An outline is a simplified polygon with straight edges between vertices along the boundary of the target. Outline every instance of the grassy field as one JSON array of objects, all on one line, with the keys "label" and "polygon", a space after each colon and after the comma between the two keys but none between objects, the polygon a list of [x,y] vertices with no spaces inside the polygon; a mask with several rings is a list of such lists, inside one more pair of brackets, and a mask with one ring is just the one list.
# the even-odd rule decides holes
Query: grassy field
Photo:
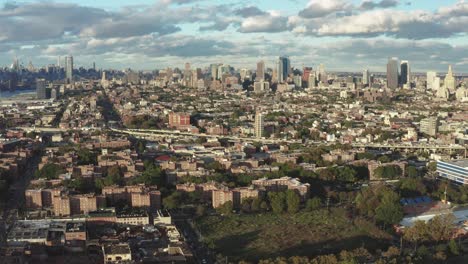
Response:
[{"label": "grassy field", "polygon": [[303,212],[293,215],[284,214],[279,216],[271,213],[265,214],[223,216],[209,216],[196,221],[202,233],[204,241],[217,252],[227,256],[232,260],[254,260],[270,258],[280,256],[310,256],[333,253],[337,253],[344,249],[354,249],[362,246],[370,250],[382,248],[387,249],[391,236],[377,228],[374,224],[362,219],[350,220],[346,215],[344,210],[334,209],[329,213],[325,210],[319,210],[315,212]]}]

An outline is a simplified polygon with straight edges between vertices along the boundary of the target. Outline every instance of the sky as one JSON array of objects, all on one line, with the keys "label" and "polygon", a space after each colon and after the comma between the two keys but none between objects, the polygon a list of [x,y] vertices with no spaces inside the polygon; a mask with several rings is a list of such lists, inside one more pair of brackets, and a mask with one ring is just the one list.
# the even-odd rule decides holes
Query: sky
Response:
[{"label": "sky", "polygon": [[195,67],[205,67],[212,63],[223,63],[238,67],[254,69],[257,61],[264,60],[268,67],[273,67],[278,56],[289,55],[293,67],[299,68],[324,64],[327,70],[360,72],[364,69],[384,72],[389,56],[410,61],[412,72],[433,70],[446,73],[449,64],[453,65],[455,73],[468,73],[468,0],[243,0],[64,0],[60,1],[38,0],[26,0],[20,1],[0,0],[0,65],[8,67],[16,56],[25,66],[31,61],[37,67],[57,63],[58,56],[74,55],[75,66],[91,67],[94,61],[98,68],[149,70],[171,67],[183,67],[187,61]]}]

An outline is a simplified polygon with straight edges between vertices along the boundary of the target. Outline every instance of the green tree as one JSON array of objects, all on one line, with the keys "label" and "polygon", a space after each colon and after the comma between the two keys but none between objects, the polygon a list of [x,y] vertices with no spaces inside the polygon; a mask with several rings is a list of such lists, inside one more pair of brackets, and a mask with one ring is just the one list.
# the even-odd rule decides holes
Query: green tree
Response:
[{"label": "green tree", "polygon": [[457,244],[454,239],[453,241],[453,239],[449,241],[448,246],[449,250],[452,255],[458,255],[460,254],[458,245]]},{"label": "green tree", "polygon": [[280,214],[284,212],[286,208],[286,196],[284,192],[269,192],[268,195],[270,202],[271,207],[274,213],[276,214]]},{"label": "green tree", "polygon": [[49,164],[45,164],[40,170],[36,171],[35,176],[36,178],[40,178],[49,180],[53,179],[57,179],[59,175],[65,173],[65,170],[60,166],[56,164],[52,163],[47,163]]},{"label": "green tree", "polygon": [[453,214],[446,214],[444,215],[438,215],[431,219],[432,220],[428,222],[428,229],[432,240],[438,242],[450,239],[455,229],[455,223],[454,225],[455,217]]},{"label": "green tree", "polygon": [[204,206],[200,204],[198,206],[197,204],[196,211],[196,215],[197,217],[201,217],[205,215],[206,211],[206,210],[205,206]]},{"label": "green tree", "polygon": [[253,212],[252,211],[251,206],[252,200],[247,198],[248,199],[243,199],[241,203],[241,208],[242,212],[247,213]]},{"label": "green tree", "polygon": [[418,175],[418,169],[417,171],[416,167],[412,166],[408,166],[407,171],[407,173],[408,177],[413,178],[417,177]]},{"label": "green tree", "polygon": [[435,172],[437,168],[437,163],[435,162],[429,162],[427,165],[428,170],[431,172]]},{"label": "green tree", "polygon": [[253,198],[252,200],[251,207],[251,211],[254,212],[259,212],[261,210],[261,206],[262,200],[259,198]]},{"label": "green tree", "polygon": [[95,165],[97,164],[97,154],[92,151],[86,148],[81,148],[77,150],[78,161],[78,165],[86,165],[90,164]]},{"label": "green tree", "polygon": [[400,167],[396,165],[389,165],[385,166],[381,166],[376,169],[375,169],[374,173],[377,178],[386,179],[394,179],[402,175],[402,171]]},{"label": "green tree", "polygon": [[383,203],[376,208],[376,219],[381,222],[385,224],[396,224],[400,222],[403,217],[403,213],[401,208],[402,207],[397,204],[393,203]]},{"label": "green tree", "polygon": [[298,194],[293,190],[287,190],[286,193],[286,199],[287,209],[288,213],[293,214],[297,213],[299,211],[300,203],[300,198]]},{"label": "green tree", "polygon": [[121,169],[118,165],[114,165],[107,170],[107,176],[105,177],[103,182],[104,186],[117,185],[123,185],[124,182],[123,173]]},{"label": "green tree", "polygon": [[414,246],[415,251],[418,247],[419,243],[427,241],[429,238],[429,232],[427,224],[424,221],[420,220],[415,222],[414,222],[413,226],[407,228],[406,227],[404,231],[403,238],[407,241],[411,242],[415,245]]},{"label": "green tree", "polygon": [[314,198],[307,200],[306,205],[306,210],[310,212],[319,209],[322,205],[321,199],[318,197],[314,197]]},{"label": "green tree", "polygon": [[334,167],[333,170],[336,176],[336,179],[339,181],[350,182],[354,182],[358,179],[356,179],[357,171],[352,168],[348,166],[343,166],[341,167]]},{"label": "green tree", "polygon": [[80,192],[81,193],[86,193],[93,192],[94,190],[93,180],[88,180],[82,177],[78,177],[78,178],[72,180],[68,180],[64,182],[66,187],[72,189],[74,189]]},{"label": "green tree", "polygon": [[137,144],[137,149],[139,153],[144,153],[145,149],[145,143],[143,141],[139,140]]},{"label": "green tree", "polygon": [[166,197],[162,200],[163,205],[165,209],[173,209],[178,208],[182,206],[185,199],[184,200],[185,193],[179,191],[175,191],[170,195]]},{"label": "green tree", "polygon": [[382,156],[377,159],[377,160],[382,163],[387,163],[391,162],[391,158],[389,156],[385,155]]},{"label": "green tree", "polygon": [[216,209],[220,214],[227,215],[231,215],[233,212],[233,203],[232,201],[228,201],[226,202],[217,208]]},{"label": "green tree", "polygon": [[407,179],[402,179],[399,183],[399,188],[401,191],[402,196],[407,197],[413,197],[420,196],[426,194],[427,191],[422,179],[416,178],[405,178]]},{"label": "green tree", "polygon": [[375,215],[375,209],[380,203],[379,196],[375,193],[373,192],[377,191],[371,188],[367,188],[362,190],[361,191],[356,197],[355,201],[356,203],[356,207],[361,214],[368,217],[374,217]]},{"label": "green tree", "polygon": [[145,165],[145,169],[140,176],[138,176],[132,181],[135,183],[140,183],[151,186],[157,185],[155,186],[161,186],[162,184],[162,175],[163,173],[161,169],[153,163],[151,162],[145,162],[144,167]]},{"label": "green tree", "polygon": [[270,209],[268,203],[265,201],[261,201],[260,206],[261,211],[265,212],[269,210]]}]

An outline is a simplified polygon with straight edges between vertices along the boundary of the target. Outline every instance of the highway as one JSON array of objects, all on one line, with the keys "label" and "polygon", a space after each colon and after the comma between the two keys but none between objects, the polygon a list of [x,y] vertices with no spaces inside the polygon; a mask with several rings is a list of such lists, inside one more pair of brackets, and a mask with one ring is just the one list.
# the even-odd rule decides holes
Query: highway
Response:
[{"label": "highway", "polygon": [[[175,130],[147,129],[126,129],[110,128],[110,130],[116,133],[126,134],[140,138],[147,139],[174,138],[201,137],[220,139],[225,139],[243,142],[258,142],[266,144],[299,144],[303,142],[301,140],[285,139],[272,139],[248,137],[243,137],[224,135],[213,135],[202,133],[183,132]],[[383,143],[351,143],[352,147],[357,148],[395,149],[418,150],[431,150],[435,151],[440,150],[448,150],[452,151],[457,150],[464,150],[466,157],[467,147],[465,146],[453,144],[449,145],[441,145],[422,143],[393,143],[389,144]],[[28,132],[34,131],[36,132],[55,133],[64,132],[72,130],[90,130],[87,128],[67,129],[44,127],[17,127],[17,129],[21,129]],[[310,141],[305,144],[311,146],[327,146],[335,144],[335,142],[315,141]]]}]

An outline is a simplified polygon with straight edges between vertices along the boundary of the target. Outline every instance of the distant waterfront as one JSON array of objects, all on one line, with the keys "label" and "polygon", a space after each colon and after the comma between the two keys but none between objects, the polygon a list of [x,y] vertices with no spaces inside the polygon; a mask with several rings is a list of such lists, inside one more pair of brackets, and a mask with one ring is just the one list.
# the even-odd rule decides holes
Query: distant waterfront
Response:
[{"label": "distant waterfront", "polygon": [[35,92],[37,92],[33,89],[23,89],[25,90],[7,91],[0,91],[0,100],[3,99],[26,98],[30,98],[35,96]]}]

